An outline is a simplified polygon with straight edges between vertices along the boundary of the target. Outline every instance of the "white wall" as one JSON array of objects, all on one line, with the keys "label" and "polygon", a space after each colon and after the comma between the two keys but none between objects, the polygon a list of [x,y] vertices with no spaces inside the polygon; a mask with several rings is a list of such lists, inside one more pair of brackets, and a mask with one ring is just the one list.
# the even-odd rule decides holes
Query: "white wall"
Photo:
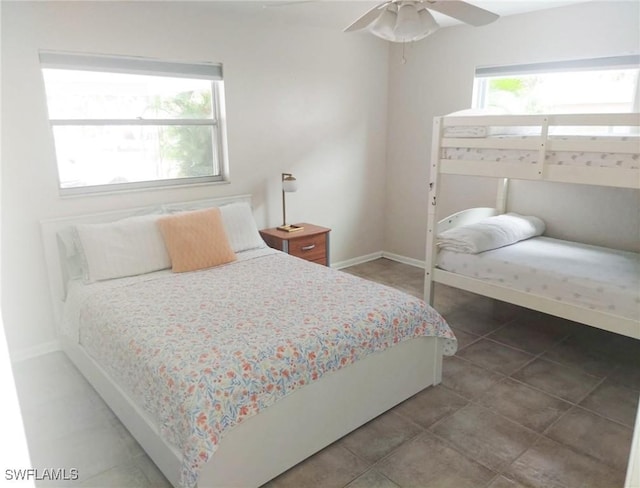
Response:
[{"label": "white wall", "polygon": [[[292,171],[299,180],[299,192],[287,196],[289,221],[306,221],[333,228],[331,256],[334,262],[382,250],[385,194],[386,114],[388,46],[384,42],[368,36],[348,36],[327,28],[261,22],[259,14],[248,19],[218,10],[214,2],[2,2],[2,310],[9,346],[14,356],[46,348],[55,340],[39,228],[39,220],[74,214],[234,194],[252,193],[259,226],[279,225],[281,216],[280,172]],[[45,109],[44,91],[38,64],[38,49],[144,56],[174,60],[223,62],[225,78],[231,184],[65,199],[58,197],[54,152]]]},{"label": "white wall", "polygon": [[[406,63],[402,63],[402,45],[392,47],[389,68],[389,121],[385,250],[415,259],[424,259],[427,204],[428,167],[433,117],[471,107],[474,72],[477,66],[519,64],[638,53],[640,49],[640,3],[636,1],[608,1],[587,3],[501,18],[493,24],[481,27],[458,26],[440,30],[426,39],[405,48]],[[540,217],[553,217],[552,228],[558,237],[571,238],[623,248],[640,247],[639,199],[638,192],[621,192],[616,189],[606,192],[585,186],[572,204],[575,209],[582,208],[582,197],[597,196],[597,205],[589,207],[601,215],[596,216],[585,209],[577,213],[569,213],[565,222],[559,223],[557,207]],[[495,187],[492,179],[445,176],[441,184],[442,194],[438,206],[440,218],[467,207],[495,205]],[[613,228],[621,219],[617,212],[621,211],[634,223]],[[543,192],[527,199],[529,204],[536,198],[543,202],[549,197]],[[606,226],[589,225],[592,222],[607,222]]]}]

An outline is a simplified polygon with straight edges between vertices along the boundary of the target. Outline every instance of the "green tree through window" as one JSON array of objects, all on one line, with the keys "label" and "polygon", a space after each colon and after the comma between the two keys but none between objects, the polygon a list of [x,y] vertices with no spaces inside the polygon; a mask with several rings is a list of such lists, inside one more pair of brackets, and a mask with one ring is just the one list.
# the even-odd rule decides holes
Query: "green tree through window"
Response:
[{"label": "green tree through window", "polygon": [[[180,168],[178,177],[191,177],[204,176],[211,173],[213,162],[213,140],[211,132],[208,127],[196,126],[170,126],[165,130],[160,132],[160,151],[162,159],[178,162]],[[212,111],[212,100],[210,92],[189,91],[180,93],[171,99],[156,98],[155,108],[161,113],[165,112],[177,115],[179,118],[196,119],[209,117]]]}]

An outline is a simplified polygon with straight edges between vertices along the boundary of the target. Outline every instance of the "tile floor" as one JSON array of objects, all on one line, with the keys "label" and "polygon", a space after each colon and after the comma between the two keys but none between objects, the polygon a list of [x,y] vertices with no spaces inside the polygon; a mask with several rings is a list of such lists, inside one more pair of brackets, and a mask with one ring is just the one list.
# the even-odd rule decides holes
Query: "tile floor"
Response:
[{"label": "tile floor", "polygon": [[[456,488],[581,487],[611,488],[623,486],[634,419],[640,393],[640,342],[533,312],[525,311],[440,285],[436,289],[436,308],[446,317],[459,339],[459,353],[445,360],[442,384],[421,392],[268,483],[264,488],[307,487],[348,488],[447,487]],[[33,466],[78,468],[80,479],[66,485],[82,487],[169,487],[168,482],[63,353],[53,353],[16,364],[14,369]],[[401,289],[421,297],[423,270],[382,259],[349,268],[345,271]]]}]

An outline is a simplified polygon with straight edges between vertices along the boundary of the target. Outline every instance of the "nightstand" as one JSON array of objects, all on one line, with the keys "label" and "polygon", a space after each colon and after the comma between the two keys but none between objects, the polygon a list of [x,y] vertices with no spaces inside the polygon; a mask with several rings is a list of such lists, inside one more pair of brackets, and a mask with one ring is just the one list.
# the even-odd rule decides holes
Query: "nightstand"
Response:
[{"label": "nightstand", "polygon": [[291,232],[282,231],[275,228],[264,229],[260,231],[260,234],[268,246],[285,252],[289,254],[320,264],[327,266],[330,264],[329,253],[329,234],[331,229],[306,223],[296,224],[303,226],[303,230]]}]

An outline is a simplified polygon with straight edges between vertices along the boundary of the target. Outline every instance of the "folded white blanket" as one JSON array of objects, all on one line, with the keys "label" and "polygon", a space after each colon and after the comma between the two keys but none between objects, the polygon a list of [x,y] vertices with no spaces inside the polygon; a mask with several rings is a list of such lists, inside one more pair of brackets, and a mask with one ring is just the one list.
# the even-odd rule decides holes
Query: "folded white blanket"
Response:
[{"label": "folded white blanket", "polygon": [[440,248],[458,252],[474,254],[509,245],[522,240],[541,235],[545,229],[545,223],[536,216],[524,216],[514,213],[508,213],[484,219],[476,223],[450,229],[439,234],[436,239],[436,245]]}]

